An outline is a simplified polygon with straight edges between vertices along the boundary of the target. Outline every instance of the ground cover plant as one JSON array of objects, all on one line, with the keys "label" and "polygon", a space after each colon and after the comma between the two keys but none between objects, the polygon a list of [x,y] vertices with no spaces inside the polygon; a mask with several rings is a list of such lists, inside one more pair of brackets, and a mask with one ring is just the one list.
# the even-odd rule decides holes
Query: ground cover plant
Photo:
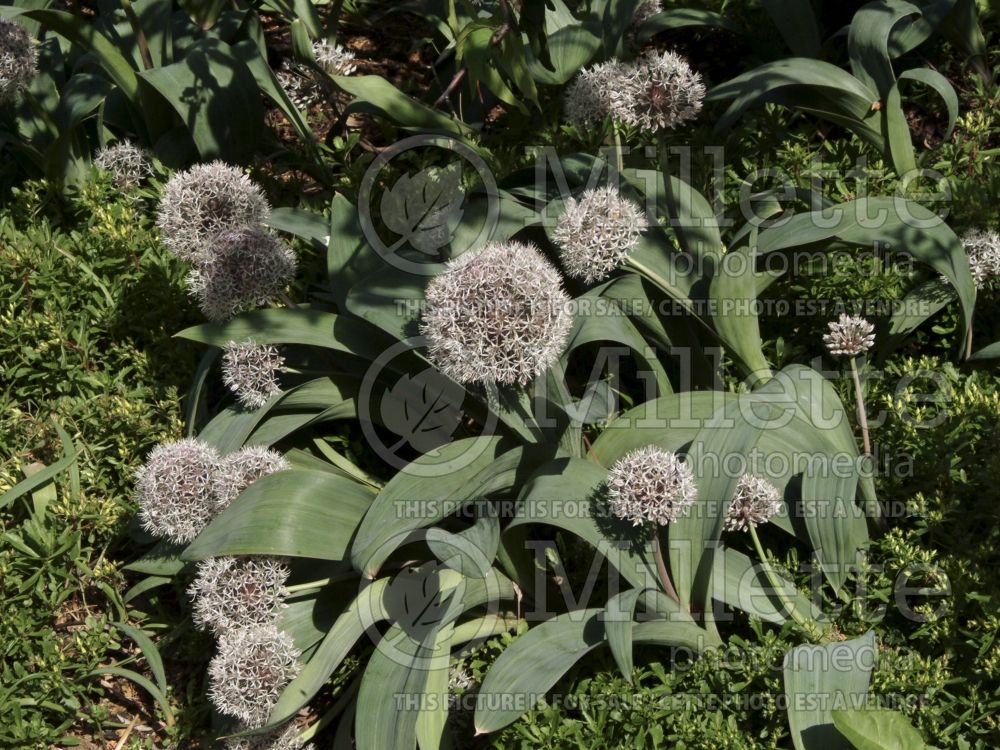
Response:
[{"label": "ground cover plant", "polygon": [[590,747],[987,748],[998,744],[996,524],[997,328],[993,307],[1000,266],[996,18],[970,0],[718,3],[600,0],[278,3],[255,6],[151,0],[58,8],[38,3],[0,6],[5,273],[5,352],[4,585],[16,607],[2,641],[9,746],[300,748]]}]

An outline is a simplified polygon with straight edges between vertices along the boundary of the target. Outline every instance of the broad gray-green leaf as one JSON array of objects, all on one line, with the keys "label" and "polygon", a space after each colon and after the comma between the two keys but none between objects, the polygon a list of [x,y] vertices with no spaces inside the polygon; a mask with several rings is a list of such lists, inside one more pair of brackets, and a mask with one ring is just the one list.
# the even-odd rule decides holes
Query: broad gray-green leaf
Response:
[{"label": "broad gray-green leaf", "polygon": [[263,137],[264,111],[256,81],[244,63],[234,55],[228,45],[214,37],[206,37],[189,48],[181,61],[162,67],[138,72],[139,78],[152,87],[170,103],[186,126],[203,160],[219,158],[232,163],[243,163],[249,160],[255,147]]},{"label": "broad gray-green leaf", "polygon": [[346,558],[354,532],[375,495],[369,487],[330,473],[304,470],[289,470],[266,476],[251,484],[232,505],[220,514],[184,552],[184,559],[193,560],[230,555],[268,555],[315,558],[325,560],[342,560]]},{"label": "broad gray-green leaf", "polygon": [[457,406],[465,398],[465,390],[461,385],[442,375],[434,368],[428,368],[414,375],[404,374],[380,401],[379,410],[383,425],[400,437],[395,445],[389,447],[389,451],[394,454],[406,444],[420,453],[433,454],[449,440],[458,427],[461,414]]},{"label": "broad gray-green leaf", "polygon": [[832,711],[832,718],[835,726],[852,744],[856,750],[932,750],[906,716],[898,711],[878,708],[866,708],[864,709],[836,709]]},{"label": "broad gray-green leaf", "polygon": [[870,632],[861,638],[822,645],[804,645],[793,648],[785,655],[784,672],[784,688],[788,703],[788,718],[795,750],[851,750],[851,745],[834,725],[832,714],[833,709],[860,708],[866,703],[871,673],[878,655],[874,632]]},{"label": "broad gray-green leaf", "polygon": [[658,587],[656,574],[639,549],[649,540],[639,538],[631,525],[610,515],[604,507],[602,489],[607,477],[607,470],[583,459],[560,458],[542,466],[524,486],[519,497],[517,514],[506,529],[511,530],[526,524],[544,524],[571,532],[590,544],[635,588]]},{"label": "broad gray-green leaf", "polygon": [[324,637],[317,651],[282,693],[269,718],[269,726],[276,726],[285,722],[305,706],[326,683],[330,676],[353,648],[355,644],[373,624],[388,618],[385,600],[389,579],[381,579],[371,583],[367,588],[363,589],[352,603],[336,620]]},{"label": "broad gray-green leaf", "polygon": [[456,511],[469,500],[512,486],[513,476],[522,457],[521,448],[512,449],[498,437],[480,437],[459,440],[442,447],[435,456],[421,456],[389,481],[376,498],[361,524],[352,547],[352,562],[357,569],[372,579],[389,555],[405,542],[410,532],[433,524]]},{"label": "broad gray-green leaf", "polygon": [[453,167],[442,169],[428,167],[414,174],[405,174],[384,192],[381,199],[380,216],[386,227],[397,235],[391,250],[399,245],[408,244],[422,253],[436,255],[451,242],[451,226],[461,220],[465,193],[461,183],[462,175],[461,170]]},{"label": "broad gray-green leaf", "polygon": [[553,686],[575,664],[586,654],[604,642],[604,629],[599,620],[601,609],[588,609],[565,613],[532,628],[503,651],[487,674],[477,694],[477,705],[474,722],[477,734],[492,732],[507,726],[536,704],[539,698]]}]

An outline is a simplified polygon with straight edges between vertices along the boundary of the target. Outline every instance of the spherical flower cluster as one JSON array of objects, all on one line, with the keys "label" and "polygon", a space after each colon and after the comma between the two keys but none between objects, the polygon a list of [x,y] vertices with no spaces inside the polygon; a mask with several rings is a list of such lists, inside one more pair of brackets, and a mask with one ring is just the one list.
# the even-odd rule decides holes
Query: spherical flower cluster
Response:
[{"label": "spherical flower cluster", "polygon": [[152,166],[147,152],[127,139],[101,149],[94,158],[94,164],[99,168],[111,174],[114,184],[121,189],[128,189],[136,186],[152,174]]},{"label": "spherical flower cluster", "polygon": [[286,62],[276,73],[279,83],[297,109],[305,111],[322,102],[326,97],[323,86],[315,80],[311,71],[302,66]]},{"label": "spherical flower cluster", "polygon": [[11,101],[20,91],[28,86],[37,71],[37,53],[34,42],[24,27],[13,21],[0,18],[0,103]]},{"label": "spherical flower cluster", "polygon": [[296,270],[296,257],[289,246],[271,234],[255,227],[247,226],[241,228],[223,230],[215,236],[212,244],[188,276],[189,292],[196,297],[203,312],[211,321],[223,322],[239,313],[266,303],[278,295],[293,278]]},{"label": "spherical flower cluster", "polygon": [[567,118],[581,131],[609,117],[616,123],[651,133],[675,127],[695,118],[701,110],[706,91],[700,75],[694,71],[683,57],[671,51],[660,52],[654,51],[642,55],[633,65],[614,60],[585,68],[567,90],[565,108]]},{"label": "spherical flower cluster", "polygon": [[281,392],[276,375],[283,369],[284,359],[279,353],[277,347],[270,345],[259,345],[249,339],[240,343],[229,341],[223,354],[222,367],[223,382],[243,406],[249,409],[257,409],[263,406],[274,396]]},{"label": "spherical flower cluster", "polygon": [[157,224],[160,230],[162,240],[169,250],[182,259],[192,261],[203,261],[217,235],[226,230],[259,224],[269,216],[270,208],[262,191],[244,172],[219,160],[205,164],[199,164],[172,176],[165,186],[159,209]]},{"label": "spherical flower cluster", "polygon": [[324,40],[316,40],[311,47],[318,66],[325,72],[332,76],[348,76],[356,69],[355,54],[337,44]]},{"label": "spherical flower cluster", "polygon": [[260,735],[238,738],[232,738],[225,741],[225,750],[316,750],[312,743],[306,744],[298,738],[299,731],[296,725],[292,724],[287,727]]},{"label": "spherical flower cluster", "polygon": [[781,494],[768,480],[749,474],[745,474],[740,477],[724,523],[725,531],[739,531],[765,523],[781,509]]},{"label": "spherical flower cluster", "polygon": [[612,514],[621,519],[631,521],[634,527],[653,524],[666,525],[685,515],[696,499],[697,490],[691,469],[674,453],[654,446],[648,446],[626,454],[611,467],[607,484],[609,504]]},{"label": "spherical flower cluster", "polygon": [[212,480],[221,460],[214,448],[197,439],[184,439],[175,442],[161,443],[153,449],[144,465],[136,473],[137,484],[136,498],[143,527],[155,535],[177,543],[187,543],[193,540],[214,516],[215,502],[212,492]]},{"label": "spherical flower cluster", "polygon": [[155,535],[179,544],[190,543],[217,514],[226,508],[251,483],[270,473],[291,468],[282,454],[262,446],[249,446],[222,458],[209,444],[197,439],[184,439],[174,442],[162,443],[154,448],[146,462],[136,473],[136,498],[143,527]]},{"label": "spherical flower cluster", "polygon": [[646,219],[642,210],[632,201],[622,197],[614,187],[608,186],[584,191],[579,200],[569,198],[552,234],[552,240],[559,249],[561,261],[567,273],[588,283],[603,280],[626,260],[635,248],[646,225]]},{"label": "spherical flower cluster", "polygon": [[580,131],[584,131],[602,122],[609,116],[618,121],[623,113],[628,112],[629,92],[633,90],[632,79],[636,72],[634,66],[617,60],[611,60],[583,68],[566,90],[564,105],[564,111],[568,120]]},{"label": "spherical flower cluster", "polygon": [[637,62],[639,74],[634,78],[638,86],[633,104],[623,121],[643,131],[652,132],[672,128],[694,119],[701,110],[706,91],[700,75],[694,71],[683,57],[671,51],[659,52],[653,51],[642,56]]},{"label": "spherical flower cluster", "polygon": [[291,637],[272,624],[230,630],[220,635],[217,653],[209,664],[210,698],[220,713],[236,718],[251,728],[264,726],[282,691],[301,669],[297,661],[300,654]]},{"label": "spherical flower cluster", "polygon": [[429,358],[445,375],[463,384],[527,384],[554,364],[564,351],[573,320],[568,308],[569,298],[563,290],[559,274],[534,245],[509,242],[489,244],[479,252],[469,253],[451,262],[446,271],[432,280],[426,291],[426,306],[420,332],[429,339]]},{"label": "spherical flower cluster", "polygon": [[241,493],[254,482],[270,474],[290,469],[290,465],[286,458],[276,451],[265,446],[247,446],[239,450],[224,456],[220,461],[212,480],[212,492],[220,512],[232,504]]},{"label": "spherical flower cluster", "polygon": [[982,289],[1000,274],[1000,234],[994,231],[975,230],[967,233],[962,237],[962,242],[968,254],[970,272],[977,288]]},{"label": "spherical flower cluster", "polygon": [[254,557],[226,557],[212,558],[198,562],[197,575],[187,592],[193,603],[193,619],[196,625],[221,633],[234,629],[272,623],[278,610],[285,606],[284,585],[291,572],[282,559],[255,555]]},{"label": "spherical flower cluster", "polygon": [[823,340],[831,354],[838,356],[847,356],[852,357],[870,350],[874,343],[874,325],[860,317],[841,314],[838,321],[828,323],[830,332],[823,336]]}]

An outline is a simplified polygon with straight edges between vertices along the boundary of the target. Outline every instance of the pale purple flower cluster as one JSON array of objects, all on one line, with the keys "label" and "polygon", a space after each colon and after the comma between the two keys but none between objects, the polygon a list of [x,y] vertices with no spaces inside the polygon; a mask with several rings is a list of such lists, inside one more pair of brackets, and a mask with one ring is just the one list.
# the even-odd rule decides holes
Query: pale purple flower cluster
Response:
[{"label": "pale purple flower cluster", "polygon": [[641,56],[633,63],[611,60],[583,69],[567,90],[565,101],[565,113],[570,122],[583,131],[609,118],[615,123],[649,133],[674,128],[695,118],[701,110],[706,93],[702,79],[681,55],[671,51],[651,51]]},{"label": "pale purple flower cluster", "polygon": [[726,531],[739,531],[765,523],[781,509],[781,493],[767,480],[751,474],[744,474],[738,480],[734,496],[728,510],[724,525]]},{"label": "pale purple flower cluster", "polygon": [[517,242],[489,243],[480,251],[461,256],[428,285],[421,331],[429,340],[429,359],[446,375],[462,384],[526,385],[554,364],[564,351],[572,324],[572,317],[568,309],[570,299],[563,290],[560,275],[535,246]]},{"label": "pale purple flower cluster", "polygon": [[635,526],[655,525],[666,525],[685,515],[696,500],[697,490],[692,470],[674,453],[652,445],[627,453],[610,468],[607,484],[608,501],[612,514],[621,519],[629,521]]},{"label": "pale purple flower cluster", "polygon": [[589,283],[605,279],[629,257],[636,247],[647,224],[645,214],[637,204],[621,196],[614,186],[584,190],[579,199],[569,198],[552,234],[552,240],[559,250],[563,266],[569,275]]},{"label": "pale purple flower cluster", "polygon": [[830,353],[836,356],[844,356],[853,357],[866,352],[872,348],[875,340],[873,324],[861,317],[842,314],[837,321],[833,321],[828,324],[830,332],[823,336],[823,340]]}]

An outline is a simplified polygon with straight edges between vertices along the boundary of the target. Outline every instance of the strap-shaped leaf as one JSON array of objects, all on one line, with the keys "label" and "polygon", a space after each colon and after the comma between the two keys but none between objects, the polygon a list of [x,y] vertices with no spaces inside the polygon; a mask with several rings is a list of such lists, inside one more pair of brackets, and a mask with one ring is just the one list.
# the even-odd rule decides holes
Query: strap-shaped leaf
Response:
[{"label": "strap-shaped leaf", "polygon": [[821,42],[819,30],[812,4],[809,0],[762,0],[761,4],[771,17],[789,48],[797,57],[818,57]]},{"label": "strap-shaped leaf", "polygon": [[510,488],[523,457],[523,449],[515,448],[498,437],[479,437],[459,440],[443,447],[435,455],[427,454],[417,459],[390,480],[375,499],[360,525],[352,547],[352,562],[356,569],[372,579],[388,556],[405,542],[410,532],[436,523],[459,510],[467,501]]},{"label": "strap-shaped leaf", "polygon": [[599,619],[602,609],[588,609],[565,613],[532,628],[503,651],[486,676],[477,694],[477,706],[474,720],[477,733],[493,732],[507,726],[536,704],[541,696],[550,689],[585,655],[604,642],[604,629]]},{"label": "strap-shaped leaf", "polygon": [[836,708],[858,708],[864,705],[877,650],[874,632],[870,632],[861,638],[822,645],[804,645],[793,648],[786,654],[784,666],[784,688],[788,703],[788,718],[795,750],[852,750],[852,746],[833,725],[832,710]]},{"label": "strap-shaped leaf", "polygon": [[526,524],[543,524],[569,531],[590,544],[635,588],[655,587],[657,579],[652,566],[637,549],[641,544],[622,546],[621,540],[646,541],[636,539],[635,531],[629,524],[611,516],[602,505],[602,494],[607,475],[606,469],[581,459],[560,458],[544,465],[526,482],[519,497],[517,515],[507,527],[508,531]]},{"label": "strap-shaped leaf", "polygon": [[372,503],[375,494],[369,487],[330,473],[305,470],[288,470],[265,476],[249,486],[232,505],[220,514],[185,551],[183,558],[189,560],[231,555],[269,555],[314,558],[324,560],[344,560],[347,556],[351,540],[365,512]]}]

